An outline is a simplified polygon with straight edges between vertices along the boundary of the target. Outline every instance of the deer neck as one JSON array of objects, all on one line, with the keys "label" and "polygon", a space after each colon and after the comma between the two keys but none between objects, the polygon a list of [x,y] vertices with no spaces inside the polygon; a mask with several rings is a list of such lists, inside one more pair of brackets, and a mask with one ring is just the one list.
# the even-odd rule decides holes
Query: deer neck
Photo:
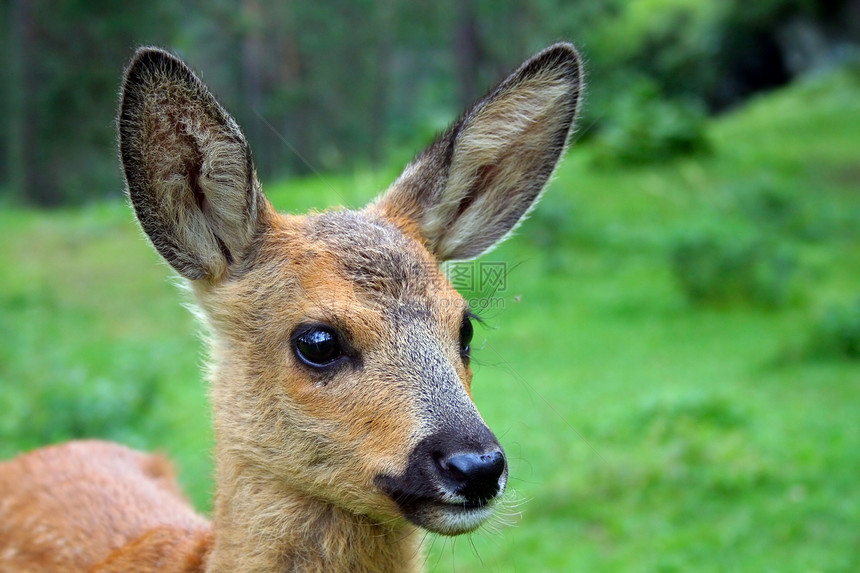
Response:
[{"label": "deer neck", "polygon": [[217,475],[218,485],[214,521],[214,543],[207,567],[208,573],[241,571],[254,572],[316,571],[385,572],[419,571],[422,560],[419,536],[415,527],[401,524],[381,524],[366,516],[352,513],[324,501],[291,490],[281,482],[260,478],[257,472],[240,464],[219,448]]}]

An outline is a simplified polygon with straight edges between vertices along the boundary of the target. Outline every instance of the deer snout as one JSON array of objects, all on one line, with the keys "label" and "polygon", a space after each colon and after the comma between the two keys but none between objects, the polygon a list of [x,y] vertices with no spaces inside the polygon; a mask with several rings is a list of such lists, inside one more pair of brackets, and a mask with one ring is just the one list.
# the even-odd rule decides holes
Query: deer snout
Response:
[{"label": "deer snout", "polygon": [[493,513],[494,500],[504,492],[507,480],[507,464],[504,452],[493,434],[481,421],[469,426],[435,432],[421,440],[412,451],[405,471],[398,475],[382,475],[377,477],[377,484],[399,507],[404,516],[417,525],[441,534],[454,535],[475,530]]},{"label": "deer snout", "polygon": [[503,452],[499,449],[484,453],[460,453],[444,457],[440,457],[436,460],[437,470],[442,478],[452,489],[455,494],[463,497],[469,505],[483,505],[498,495],[502,487],[501,479],[507,468],[506,460]]}]

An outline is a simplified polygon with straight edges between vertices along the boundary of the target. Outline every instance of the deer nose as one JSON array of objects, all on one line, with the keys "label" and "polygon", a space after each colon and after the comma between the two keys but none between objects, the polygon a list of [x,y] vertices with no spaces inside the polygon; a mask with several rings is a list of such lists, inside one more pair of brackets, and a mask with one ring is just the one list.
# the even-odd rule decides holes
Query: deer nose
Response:
[{"label": "deer nose", "polygon": [[441,472],[454,487],[455,493],[464,497],[469,503],[482,504],[494,498],[500,492],[500,485],[499,480],[506,468],[506,461],[504,455],[499,449],[488,453],[462,453],[440,458],[437,463]]}]

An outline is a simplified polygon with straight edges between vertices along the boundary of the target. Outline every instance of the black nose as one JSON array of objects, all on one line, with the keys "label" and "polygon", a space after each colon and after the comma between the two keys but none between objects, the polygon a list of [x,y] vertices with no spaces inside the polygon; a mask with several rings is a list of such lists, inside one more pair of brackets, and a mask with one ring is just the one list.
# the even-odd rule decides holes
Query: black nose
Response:
[{"label": "black nose", "polygon": [[506,467],[505,455],[501,451],[497,450],[487,453],[480,454],[474,453],[456,454],[438,459],[437,463],[441,473],[454,487],[455,494],[464,496],[469,503],[482,504],[488,501],[497,495],[500,489],[499,480]]}]

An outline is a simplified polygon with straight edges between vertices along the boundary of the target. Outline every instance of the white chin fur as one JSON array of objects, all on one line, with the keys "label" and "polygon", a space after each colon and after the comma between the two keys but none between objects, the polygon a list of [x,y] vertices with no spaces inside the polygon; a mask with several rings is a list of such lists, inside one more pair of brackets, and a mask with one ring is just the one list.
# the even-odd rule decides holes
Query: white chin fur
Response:
[{"label": "white chin fur", "polygon": [[486,521],[493,512],[492,504],[477,508],[472,508],[451,504],[440,504],[427,511],[424,516],[424,525],[427,529],[443,535],[457,535],[473,531]]}]

